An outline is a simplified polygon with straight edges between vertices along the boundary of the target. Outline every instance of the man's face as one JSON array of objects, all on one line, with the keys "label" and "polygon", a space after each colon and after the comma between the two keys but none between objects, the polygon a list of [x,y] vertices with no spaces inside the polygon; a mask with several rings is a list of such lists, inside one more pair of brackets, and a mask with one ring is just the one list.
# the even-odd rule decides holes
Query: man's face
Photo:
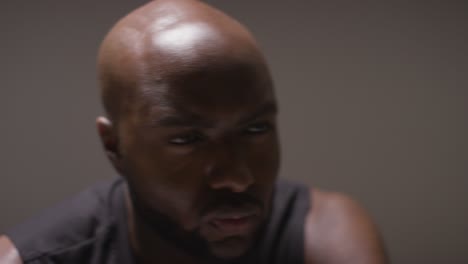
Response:
[{"label": "man's face", "polygon": [[137,91],[135,107],[119,127],[123,169],[127,178],[135,207],[140,208],[149,219],[157,219],[163,216],[176,227],[174,236],[180,240],[189,240],[195,237],[204,244],[210,253],[219,258],[239,257],[251,246],[257,231],[267,216],[270,206],[271,195],[279,164],[279,150],[276,126],[276,105],[269,76],[257,67],[246,65],[232,66],[207,69],[157,81],[148,76],[146,84]]}]

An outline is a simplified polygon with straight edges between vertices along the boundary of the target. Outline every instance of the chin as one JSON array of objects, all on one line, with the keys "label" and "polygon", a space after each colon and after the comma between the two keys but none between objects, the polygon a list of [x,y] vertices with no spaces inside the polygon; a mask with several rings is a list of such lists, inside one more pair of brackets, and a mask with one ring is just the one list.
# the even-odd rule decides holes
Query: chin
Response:
[{"label": "chin", "polygon": [[222,240],[210,243],[210,248],[211,252],[216,258],[225,260],[229,260],[239,258],[245,255],[249,249],[252,244],[250,239],[243,237],[231,237]]}]

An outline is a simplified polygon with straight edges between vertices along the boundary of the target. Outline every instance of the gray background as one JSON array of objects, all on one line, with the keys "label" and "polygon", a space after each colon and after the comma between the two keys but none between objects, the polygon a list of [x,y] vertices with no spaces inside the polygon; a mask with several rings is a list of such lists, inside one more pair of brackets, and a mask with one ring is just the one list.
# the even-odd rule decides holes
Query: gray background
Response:
[{"label": "gray background", "polygon": [[[393,263],[468,263],[468,200],[465,190],[468,186],[468,124],[467,115],[468,91],[468,4],[461,1],[408,1],[380,3],[376,1],[258,1],[208,0],[250,28],[257,37],[271,65],[281,108],[280,116],[283,154],[282,175],[327,189],[343,191],[352,195],[368,209],[382,230]],[[118,18],[145,1],[141,0],[85,1],[56,0],[26,1],[3,0],[0,4],[0,147],[0,231],[79,191],[96,180],[111,177],[113,173],[100,148],[94,126],[95,116],[101,113],[97,95],[95,60],[98,45],[105,33]]]}]

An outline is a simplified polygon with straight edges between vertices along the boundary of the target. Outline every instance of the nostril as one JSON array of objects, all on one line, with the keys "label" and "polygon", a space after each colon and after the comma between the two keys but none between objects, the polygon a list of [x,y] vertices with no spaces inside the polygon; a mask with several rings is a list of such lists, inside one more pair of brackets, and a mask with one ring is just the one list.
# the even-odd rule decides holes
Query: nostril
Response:
[{"label": "nostril", "polygon": [[239,169],[221,172],[219,170],[211,175],[210,183],[210,187],[214,189],[228,189],[233,192],[243,192],[247,190],[254,182],[254,180],[249,170],[247,168]]},{"label": "nostril", "polygon": [[213,182],[210,186],[214,189],[227,189],[231,191],[232,192],[243,192],[247,190],[251,184],[249,183],[243,183],[232,181],[220,181],[216,182]]}]

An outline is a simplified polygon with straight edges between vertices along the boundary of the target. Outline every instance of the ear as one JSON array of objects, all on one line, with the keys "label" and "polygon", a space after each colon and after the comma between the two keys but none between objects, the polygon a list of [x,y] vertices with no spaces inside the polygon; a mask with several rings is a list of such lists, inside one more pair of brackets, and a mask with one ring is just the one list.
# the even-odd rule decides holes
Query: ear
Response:
[{"label": "ear", "polygon": [[105,151],[106,155],[111,162],[115,169],[121,174],[121,157],[119,147],[119,139],[117,130],[109,119],[101,116],[96,119],[96,124],[98,133],[103,147]]}]

